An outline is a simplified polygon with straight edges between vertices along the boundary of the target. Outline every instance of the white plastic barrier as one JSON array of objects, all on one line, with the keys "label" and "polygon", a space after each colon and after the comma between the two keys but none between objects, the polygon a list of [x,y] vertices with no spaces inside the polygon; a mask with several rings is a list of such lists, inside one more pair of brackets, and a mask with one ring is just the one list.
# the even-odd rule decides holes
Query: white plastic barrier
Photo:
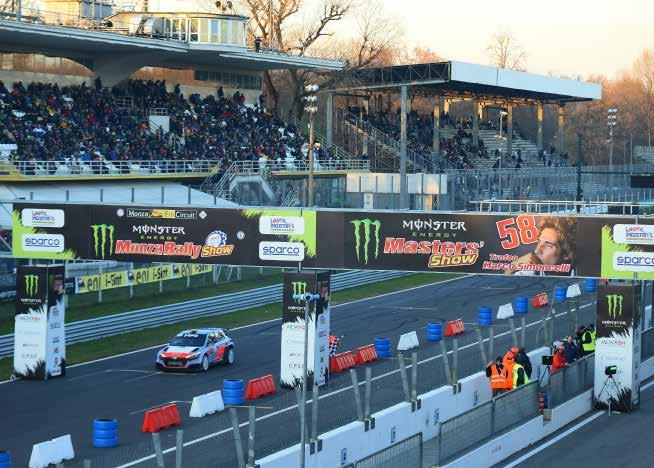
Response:
[{"label": "white plastic barrier", "polygon": [[201,417],[224,410],[224,404],[221,391],[220,390],[194,397],[192,403],[189,416],[192,417]]},{"label": "white plastic barrier", "polygon": [[497,316],[497,319],[500,320],[507,319],[514,316],[515,315],[513,307],[511,303],[506,304],[502,305],[498,308]]},{"label": "white plastic barrier", "polygon": [[566,293],[566,298],[572,298],[576,297],[581,296],[581,291],[579,285],[580,284],[575,284],[568,286]]},{"label": "white plastic barrier", "polygon": [[29,464],[29,468],[44,468],[51,464],[57,464],[66,460],[70,460],[74,458],[74,451],[70,435],[65,435],[60,437],[34,445],[31,454]]},{"label": "white plastic barrier", "polygon": [[413,331],[402,335],[401,334],[397,348],[398,351],[405,351],[414,348],[419,347],[419,343],[416,331]]},{"label": "white plastic barrier", "polygon": [[[403,402],[374,414],[375,428],[366,432],[363,422],[354,422],[321,435],[323,450],[311,455],[307,445],[306,466],[313,468],[340,466],[359,460],[386,448],[394,443],[422,432],[424,442],[437,436],[439,423],[465,412],[492,399],[489,382],[483,371],[460,380],[461,392],[454,394],[451,386],[444,386],[419,396],[421,407],[412,413],[410,403]],[[256,461],[263,468],[286,468],[300,465],[300,446],[296,445]],[[550,351],[546,348],[541,348],[529,353],[533,368],[532,379],[537,379],[542,374],[541,357]]]}]

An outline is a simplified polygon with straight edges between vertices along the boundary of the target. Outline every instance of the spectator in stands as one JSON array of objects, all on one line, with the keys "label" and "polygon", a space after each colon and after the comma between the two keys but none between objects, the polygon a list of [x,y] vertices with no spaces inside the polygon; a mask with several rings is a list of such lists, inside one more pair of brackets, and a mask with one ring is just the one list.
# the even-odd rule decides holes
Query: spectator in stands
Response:
[{"label": "spectator in stands", "polygon": [[502,365],[502,356],[498,356],[494,362],[489,363],[486,369],[486,375],[489,380],[492,393],[492,397],[496,397],[507,390],[506,380],[507,382],[507,374]]},{"label": "spectator in stands", "polygon": [[516,364],[520,364],[524,368],[528,378],[531,378],[532,370],[532,365],[529,357],[526,352],[526,348],[522,347],[515,356],[515,360]]},{"label": "spectator in stands", "polygon": [[566,367],[566,362],[564,352],[564,345],[559,345],[556,352],[553,357],[553,363],[551,368],[551,372],[554,373],[560,369]]},{"label": "spectator in stands", "polygon": [[568,336],[566,341],[563,345],[564,347],[564,351],[565,363],[570,364],[577,360],[581,355],[579,347],[575,344],[572,336]]},{"label": "spectator in stands", "polygon": [[262,42],[260,37],[258,36],[257,36],[254,41],[255,48],[255,52],[260,52],[261,48],[261,44]]}]

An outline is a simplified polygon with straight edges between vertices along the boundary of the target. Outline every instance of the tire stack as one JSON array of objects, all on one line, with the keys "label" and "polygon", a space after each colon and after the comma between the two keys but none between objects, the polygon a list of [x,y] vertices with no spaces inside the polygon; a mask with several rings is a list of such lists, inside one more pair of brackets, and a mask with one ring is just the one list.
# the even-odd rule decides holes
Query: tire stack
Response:
[{"label": "tire stack", "polygon": [[555,289],[555,296],[554,298],[555,302],[562,302],[566,301],[567,297],[567,287],[565,286],[557,286]]},{"label": "tire stack", "polygon": [[245,386],[243,380],[235,380],[227,379],[223,381],[223,389],[222,391],[223,401],[225,405],[243,405],[244,401]]},{"label": "tire stack", "polygon": [[11,463],[11,456],[10,452],[6,451],[0,451],[0,468],[11,468],[12,464]]},{"label": "tire stack", "polygon": [[107,448],[116,447],[118,442],[117,435],[117,419],[95,419],[93,423],[93,446],[97,448]]},{"label": "tire stack", "polygon": [[376,351],[378,357],[391,357],[390,339],[386,338],[374,338],[374,344]]},{"label": "tire stack", "polygon": [[514,310],[516,314],[527,314],[529,309],[529,298],[525,296],[516,296],[514,302]]},{"label": "tire stack", "polygon": [[492,308],[483,306],[479,306],[478,311],[478,325],[492,325]]},{"label": "tire stack", "polygon": [[442,338],[442,323],[428,323],[427,328],[427,341],[440,341]]}]

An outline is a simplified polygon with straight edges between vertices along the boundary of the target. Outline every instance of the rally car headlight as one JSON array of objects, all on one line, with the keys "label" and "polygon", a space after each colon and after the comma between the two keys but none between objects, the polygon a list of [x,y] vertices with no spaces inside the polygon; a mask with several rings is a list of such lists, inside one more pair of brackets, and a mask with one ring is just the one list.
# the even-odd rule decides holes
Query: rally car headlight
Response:
[{"label": "rally car headlight", "polygon": [[192,354],[187,357],[188,360],[193,360],[199,357],[200,355],[199,351],[198,353]]}]

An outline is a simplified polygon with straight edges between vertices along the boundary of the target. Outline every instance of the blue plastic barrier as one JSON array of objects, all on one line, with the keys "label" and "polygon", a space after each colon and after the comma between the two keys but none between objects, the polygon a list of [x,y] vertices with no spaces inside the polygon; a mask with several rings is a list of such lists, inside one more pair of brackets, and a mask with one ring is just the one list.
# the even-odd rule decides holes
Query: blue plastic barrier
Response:
[{"label": "blue plastic barrier", "polygon": [[374,338],[374,344],[378,357],[391,357],[390,339],[386,338]]},{"label": "blue plastic barrier", "polygon": [[562,302],[566,300],[567,298],[567,287],[565,286],[556,286],[555,290],[554,301],[557,302]]},{"label": "blue plastic barrier", "polygon": [[245,388],[243,380],[235,380],[227,379],[223,381],[223,389],[222,391],[223,401],[225,405],[242,405],[244,402],[244,398]]},{"label": "blue plastic barrier", "polygon": [[528,313],[529,307],[529,298],[525,296],[516,296],[514,302],[514,312],[517,314],[524,314]]},{"label": "blue plastic barrier", "polygon": [[10,452],[6,451],[0,451],[0,468],[11,468],[12,464],[11,463],[11,456]]},{"label": "blue plastic barrier", "polygon": [[586,278],[584,281],[584,287],[586,292],[596,292],[597,288],[597,280],[593,278]]},{"label": "blue plastic barrier", "polygon": [[427,341],[440,341],[442,338],[442,323],[428,323],[427,328]]},{"label": "blue plastic barrier", "polygon": [[107,448],[114,447],[118,444],[117,431],[117,419],[95,419],[93,422],[93,446],[97,448]]},{"label": "blue plastic barrier", "polygon": [[478,324],[481,325],[492,325],[492,308],[489,307],[479,306],[478,311]]}]

